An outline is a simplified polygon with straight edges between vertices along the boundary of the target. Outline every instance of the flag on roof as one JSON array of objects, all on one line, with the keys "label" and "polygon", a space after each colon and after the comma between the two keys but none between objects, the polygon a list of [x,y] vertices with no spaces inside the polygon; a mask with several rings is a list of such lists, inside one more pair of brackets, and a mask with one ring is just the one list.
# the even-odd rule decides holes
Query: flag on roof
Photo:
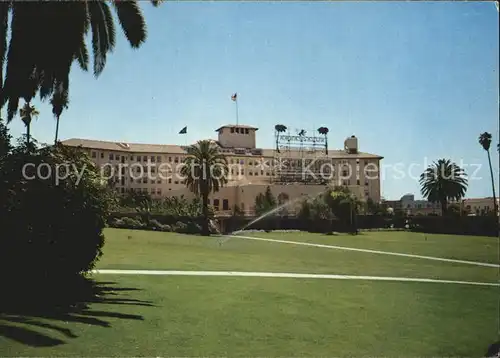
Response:
[{"label": "flag on roof", "polygon": [[231,96],[231,100],[236,101],[237,99],[237,93],[235,93]]},{"label": "flag on roof", "polygon": [[186,134],[187,132],[187,126],[185,127],[179,131],[179,134]]}]

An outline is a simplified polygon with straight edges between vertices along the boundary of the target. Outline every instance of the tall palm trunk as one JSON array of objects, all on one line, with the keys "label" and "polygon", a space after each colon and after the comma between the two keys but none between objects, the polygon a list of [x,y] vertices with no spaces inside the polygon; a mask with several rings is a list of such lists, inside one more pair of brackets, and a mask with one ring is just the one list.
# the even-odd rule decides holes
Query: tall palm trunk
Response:
[{"label": "tall palm trunk", "polygon": [[30,141],[30,124],[29,121],[26,125],[26,136],[27,134],[26,143],[27,147],[29,147]]},{"label": "tall palm trunk", "polygon": [[58,116],[60,115],[56,116],[56,125],[55,140],[54,144],[57,145],[58,138],[59,124],[59,120],[60,116]]},{"label": "tall palm trunk", "polygon": [[493,198],[494,204],[494,212],[496,216],[498,214],[498,210],[496,198],[495,187],[493,171],[491,161],[490,155],[490,151],[488,149],[487,151],[488,159],[490,172],[492,185]]},{"label": "tall palm trunk", "polygon": [[208,203],[208,191],[202,193],[202,206],[203,216],[202,231],[202,235],[204,236],[208,236],[210,235],[209,224]]},{"label": "tall palm trunk", "polygon": [[447,199],[445,198],[441,198],[443,199],[440,199],[441,208],[442,212],[442,216],[445,216],[447,213]]}]

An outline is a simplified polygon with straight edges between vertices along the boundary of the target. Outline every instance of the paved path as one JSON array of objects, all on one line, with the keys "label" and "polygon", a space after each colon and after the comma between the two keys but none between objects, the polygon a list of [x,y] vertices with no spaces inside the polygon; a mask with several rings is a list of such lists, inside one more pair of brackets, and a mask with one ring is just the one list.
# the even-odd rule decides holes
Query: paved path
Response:
[{"label": "paved path", "polygon": [[188,271],[166,270],[126,270],[102,269],[100,270],[93,270],[92,273],[97,274],[130,275],[155,275],[178,276],[204,276],[259,277],[282,278],[324,279],[351,280],[385,281],[402,282],[440,283],[447,284],[460,284],[465,285],[488,286],[500,287],[500,283],[475,282],[465,281],[457,281],[422,278],[393,277],[375,276],[361,276],[345,275],[323,274],[280,273],[264,272],[245,272],[223,271]]},{"label": "paved path", "polygon": [[500,268],[500,265],[496,264],[480,262],[462,260],[450,259],[437,257],[400,253],[375,250],[367,249],[353,248],[340,246],[320,244],[274,239],[261,238],[248,236],[232,235],[228,235],[225,237],[237,238],[251,240],[263,241],[298,245],[331,249],[335,249],[340,250],[361,252],[379,254],[414,258],[438,261],[472,265],[489,267]]}]

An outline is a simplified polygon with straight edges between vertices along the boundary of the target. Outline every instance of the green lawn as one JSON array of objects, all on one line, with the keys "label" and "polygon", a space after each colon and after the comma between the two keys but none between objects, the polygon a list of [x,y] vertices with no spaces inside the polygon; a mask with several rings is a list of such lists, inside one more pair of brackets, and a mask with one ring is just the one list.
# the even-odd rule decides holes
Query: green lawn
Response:
[{"label": "green lawn", "polygon": [[[499,288],[432,283],[324,280],[306,279],[95,275],[110,291],[102,303],[91,303],[89,308],[62,315],[0,315],[0,356],[294,356],[446,356],[479,357],[484,354],[488,345],[498,338],[498,306]],[[235,238],[219,246],[216,238],[205,238],[163,233],[107,229],[104,256],[98,268],[202,270],[229,270],[324,273],[425,277],[490,282],[498,282],[498,269],[398,257],[253,241]],[[495,262],[495,252],[485,244],[492,238],[449,237],[428,234],[428,242],[436,251],[414,244],[415,234],[375,232],[356,237],[285,233],[253,234],[260,237],[327,243],[346,246],[441,256],[480,261]],[[472,254],[468,258],[466,246]]]},{"label": "green lawn", "polygon": [[[121,269],[210,270],[278,272],[336,274],[418,277],[487,282],[498,282],[498,271],[493,268],[401,257],[320,248],[232,238],[218,246],[219,239],[167,233],[126,230],[107,230],[106,235],[106,248],[104,256],[97,268]],[[307,234],[299,236],[294,232],[284,234],[270,234],[265,236],[288,240],[319,241],[327,242],[330,237],[314,234]],[[384,233],[389,236],[407,238],[393,233]],[[495,253],[490,248],[491,261]],[[365,248],[374,248],[368,242]],[[450,246],[450,251],[454,250],[456,246]],[[353,237],[346,235],[346,240]]]},{"label": "green lawn", "polygon": [[397,252],[439,257],[462,260],[466,260],[499,264],[499,238],[491,237],[429,234],[401,231],[384,232],[379,230],[370,232],[363,232],[358,235],[327,235],[298,232],[289,233],[283,232],[246,232],[239,235],[282,240],[307,242],[376,250]]}]

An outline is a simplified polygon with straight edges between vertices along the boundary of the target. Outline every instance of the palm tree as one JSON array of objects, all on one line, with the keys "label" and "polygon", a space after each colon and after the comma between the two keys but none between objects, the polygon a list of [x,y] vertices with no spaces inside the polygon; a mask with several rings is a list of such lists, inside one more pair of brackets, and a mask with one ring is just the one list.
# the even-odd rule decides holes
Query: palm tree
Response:
[{"label": "palm tree", "polygon": [[203,222],[202,231],[202,235],[209,236],[209,218],[208,197],[211,192],[218,192],[221,187],[227,183],[228,168],[225,156],[221,154],[219,148],[213,141],[207,140],[202,140],[187,148],[187,157],[181,169],[181,175],[185,178],[186,186],[196,195],[201,196],[202,200]]},{"label": "palm tree", "polygon": [[487,153],[488,159],[491,178],[494,207],[494,213],[498,213],[498,210],[496,198],[495,187],[493,171],[491,161],[490,152],[489,150],[491,145],[492,135],[486,131],[479,136],[479,143],[482,147]]},{"label": "palm tree", "polygon": [[287,128],[286,126],[281,124],[277,124],[276,126],[275,124],[276,138],[276,150],[279,154],[279,139],[280,133],[282,133],[286,132]]},{"label": "palm tree", "polygon": [[325,137],[325,152],[327,156],[328,154],[328,141],[327,136],[329,132],[329,129],[326,127],[322,127],[318,128],[317,132]]},{"label": "palm tree", "polygon": [[55,139],[54,144],[57,145],[58,138],[59,126],[60,117],[64,109],[68,109],[68,92],[61,87],[54,92],[54,93],[50,102],[52,106],[52,111],[56,119],[56,126]]},{"label": "palm tree", "polygon": [[25,125],[26,127],[26,135],[27,137],[26,142],[28,148],[30,141],[30,130],[31,122],[33,117],[38,117],[39,113],[37,109],[32,104],[31,106],[29,102],[26,102],[23,107],[19,110],[19,114],[21,119]]},{"label": "palm tree", "polygon": [[[114,50],[116,37],[115,24],[110,5],[114,8],[121,27],[128,41],[133,48],[139,48],[146,39],[146,28],[145,21],[137,0],[127,1],[114,0],[110,2],[101,0],[35,2],[7,0],[0,2],[0,68],[5,68],[5,78],[0,77],[0,108],[8,102],[7,113],[7,121],[11,121],[18,108],[20,97],[29,103],[38,91],[42,100],[47,98],[61,85],[66,92],[69,88],[69,74],[72,63],[76,60],[84,71],[88,71],[89,53],[86,43],[87,34],[91,34],[93,61],[93,71],[96,78],[105,68],[107,54]],[[161,1],[152,1],[153,5],[157,6]],[[9,29],[9,17],[11,20]]]},{"label": "palm tree", "polygon": [[421,175],[419,182],[421,186],[421,194],[429,201],[435,203],[440,203],[443,215],[447,214],[448,200],[452,199],[457,201],[464,197],[468,185],[468,181],[464,170],[454,163],[447,159],[440,159],[427,168]]}]

